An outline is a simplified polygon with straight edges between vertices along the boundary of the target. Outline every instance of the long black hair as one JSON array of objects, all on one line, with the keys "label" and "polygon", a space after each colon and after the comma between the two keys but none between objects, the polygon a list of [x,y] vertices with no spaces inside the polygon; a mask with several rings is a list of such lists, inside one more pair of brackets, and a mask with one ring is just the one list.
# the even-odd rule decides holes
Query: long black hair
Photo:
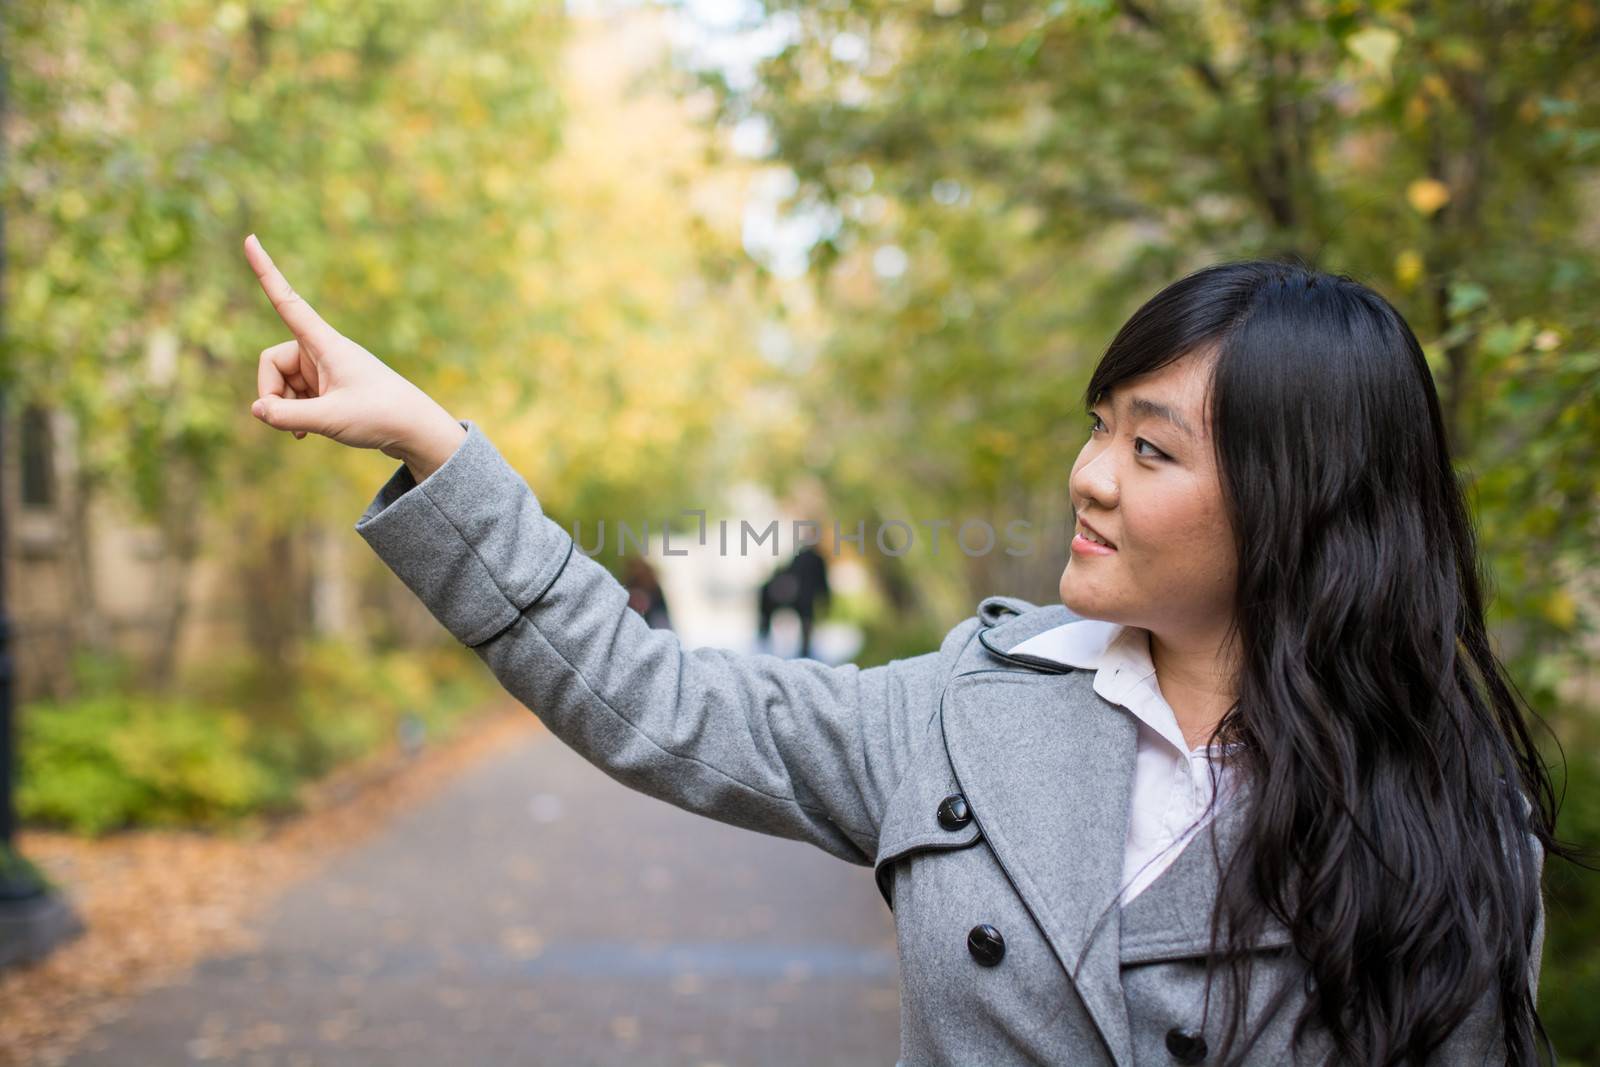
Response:
[{"label": "long black hair", "polygon": [[1194,352],[1213,358],[1208,403],[1222,490],[1239,553],[1233,638],[1240,653],[1236,701],[1212,735],[1252,786],[1241,835],[1220,871],[1206,989],[1226,961],[1233,993],[1218,1061],[1241,1059],[1253,953],[1244,950],[1272,916],[1287,926],[1306,968],[1305,1003],[1293,1026],[1294,1043],[1316,1028],[1342,1061],[1377,1065],[1423,1063],[1475,1011],[1493,1005],[1503,1025],[1507,1063],[1530,1064],[1552,1050],[1529,985],[1542,919],[1540,872],[1544,851],[1570,854],[1554,837],[1557,802],[1550,774],[1530,735],[1522,699],[1489,645],[1473,523],[1451,461],[1436,391],[1421,347],[1405,320],[1385,298],[1347,275],[1318,272],[1296,261],[1253,260],[1212,265],[1164,287],[1122,326],[1090,378],[1084,399],[1093,406],[1112,388]]}]

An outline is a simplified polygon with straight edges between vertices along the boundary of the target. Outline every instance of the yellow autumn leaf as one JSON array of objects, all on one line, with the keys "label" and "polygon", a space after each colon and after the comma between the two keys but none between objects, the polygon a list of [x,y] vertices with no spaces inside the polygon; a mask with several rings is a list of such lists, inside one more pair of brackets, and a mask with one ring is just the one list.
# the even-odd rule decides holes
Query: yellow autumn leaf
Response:
[{"label": "yellow autumn leaf", "polygon": [[434,377],[435,386],[442,392],[455,392],[467,384],[468,376],[464,368],[454,364],[441,367]]},{"label": "yellow autumn leaf", "polygon": [[1390,74],[1392,63],[1400,43],[1399,35],[1395,31],[1380,27],[1369,27],[1349,35],[1345,40],[1346,47],[1370,68],[1386,77]]},{"label": "yellow autumn leaf", "polygon": [[1406,194],[1408,202],[1421,215],[1432,215],[1450,201],[1451,195],[1449,187],[1443,182],[1433,178],[1423,178],[1412,181],[1408,186]]},{"label": "yellow autumn leaf", "polygon": [[1542,604],[1542,612],[1549,621],[1564,630],[1571,629],[1576,621],[1576,602],[1569,592],[1563,589],[1553,592]]},{"label": "yellow autumn leaf", "polygon": [[1421,277],[1424,269],[1424,259],[1415,249],[1406,249],[1396,256],[1394,267],[1395,277],[1400,286],[1407,289],[1414,287]]},{"label": "yellow autumn leaf", "polygon": [[56,205],[57,211],[62,220],[69,223],[78,221],[88,213],[90,208],[89,202],[82,192],[76,189],[66,189],[60,195]]},{"label": "yellow autumn leaf", "polygon": [[235,32],[244,26],[248,20],[249,13],[242,4],[232,2],[221,5],[218,9],[213,20],[214,25],[225,34]]},{"label": "yellow autumn leaf", "polygon": [[493,201],[504,201],[510,195],[515,186],[515,177],[508,168],[501,166],[492,166],[483,175],[483,188],[485,192]]},{"label": "yellow autumn leaf", "polygon": [[384,260],[379,260],[371,265],[368,274],[368,282],[373,292],[380,297],[392,297],[401,291],[402,278],[391,262]]}]

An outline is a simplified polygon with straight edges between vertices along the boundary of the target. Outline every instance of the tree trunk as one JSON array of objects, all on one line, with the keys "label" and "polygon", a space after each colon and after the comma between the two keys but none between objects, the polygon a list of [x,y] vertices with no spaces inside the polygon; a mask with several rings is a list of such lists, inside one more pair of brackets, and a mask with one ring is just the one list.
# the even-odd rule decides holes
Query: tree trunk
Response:
[{"label": "tree trunk", "polygon": [[182,628],[188,616],[190,578],[201,544],[200,524],[197,519],[199,503],[194,480],[180,472],[171,481],[172,492],[160,521],[165,550],[161,558],[157,602],[165,610],[158,628],[156,651],[151,663],[151,685],[158,691],[169,692],[175,680]]},{"label": "tree trunk", "polygon": [[[71,648],[102,655],[111,650],[112,637],[99,601],[93,550],[92,506],[96,497],[97,479],[77,461],[84,451],[81,441],[74,453],[74,468],[64,530],[66,540],[65,565],[73,610],[68,613],[68,641]],[[64,672],[68,676],[60,680],[68,689],[72,686],[71,672]]]}]

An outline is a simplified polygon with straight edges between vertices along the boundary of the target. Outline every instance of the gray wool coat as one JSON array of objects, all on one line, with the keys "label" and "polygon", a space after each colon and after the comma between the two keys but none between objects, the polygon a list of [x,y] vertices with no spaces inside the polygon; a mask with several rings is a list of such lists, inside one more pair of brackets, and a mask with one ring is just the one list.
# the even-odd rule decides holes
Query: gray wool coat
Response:
[{"label": "gray wool coat", "polygon": [[[1135,719],[1094,692],[1092,672],[1007,653],[1023,640],[1075,618],[1064,608],[993,596],[946,635],[938,651],[866,669],[707,648],[686,651],[672,632],[651,628],[629,607],[625,589],[543,512],[535,494],[471,420],[461,420],[468,437],[420,487],[403,464],[378,491],[354,528],[456,639],[473,649],[506,688],[566,744],[618,781],[641,792],[724,823],[809,843],[847,862],[871,867],[896,923],[901,974],[901,1065],[1014,1064],[1148,1065],[1205,1062],[1218,1041],[1218,982],[1211,1019],[1202,1019],[1204,967],[1218,848],[1225,851],[1248,791],[1124,909],[1117,903],[1136,747]],[[1251,1019],[1284,993],[1249,1062],[1286,1064],[1300,972],[1285,929],[1271,926],[1259,941]],[[1442,1063],[1505,1062],[1488,1003],[1452,1039]],[[1543,913],[1530,980],[1536,984]]]}]

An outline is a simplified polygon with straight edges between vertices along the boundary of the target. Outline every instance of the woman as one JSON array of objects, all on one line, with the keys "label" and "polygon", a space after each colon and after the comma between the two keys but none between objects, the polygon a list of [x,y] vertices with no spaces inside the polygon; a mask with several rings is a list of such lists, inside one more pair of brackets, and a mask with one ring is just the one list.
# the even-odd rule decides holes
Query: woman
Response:
[{"label": "woman", "polygon": [[1554,841],[1554,791],[1485,632],[1472,527],[1449,462],[1435,390],[1415,336],[1386,300],[1350,279],[1273,261],[1219,264],[1170,284],[1135,313],[1113,340],[1086,388],[1088,433],[1068,481],[1077,527],[1056,606],[991,596],[932,653],[864,670],[682,646],[625,611],[626,593],[554,523],[473,422],[456,419],[314,314],[250,238],[246,255],[294,338],[262,353],[256,415],[273,427],[379,449],[402,463],[355,525],[374,550],[560,739],[627,785],[713,819],[801,840],[874,869],[900,936],[903,1063],[1531,1063],[1548,1043],[1534,1007],[1544,926],[1539,870]]}]

